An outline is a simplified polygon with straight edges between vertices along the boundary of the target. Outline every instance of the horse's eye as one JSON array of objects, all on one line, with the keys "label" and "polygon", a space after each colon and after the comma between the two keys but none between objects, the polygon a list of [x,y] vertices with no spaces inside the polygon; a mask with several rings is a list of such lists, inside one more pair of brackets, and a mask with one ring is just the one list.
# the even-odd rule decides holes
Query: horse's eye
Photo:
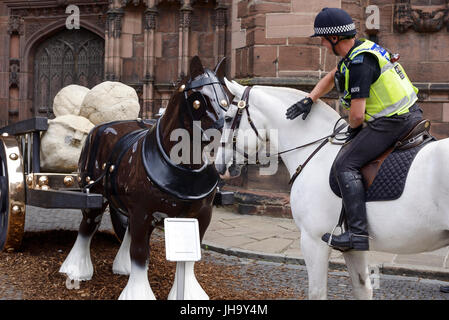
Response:
[{"label": "horse's eye", "polygon": [[230,116],[225,116],[225,120],[226,122],[230,122],[232,119],[232,117]]}]

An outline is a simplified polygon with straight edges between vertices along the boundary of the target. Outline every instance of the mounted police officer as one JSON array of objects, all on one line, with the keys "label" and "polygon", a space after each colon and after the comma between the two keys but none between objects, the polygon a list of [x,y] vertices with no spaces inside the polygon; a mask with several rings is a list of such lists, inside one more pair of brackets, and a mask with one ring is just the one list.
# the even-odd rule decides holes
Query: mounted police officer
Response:
[{"label": "mounted police officer", "polygon": [[[311,37],[321,37],[321,44],[342,58],[337,67],[320,80],[307,97],[296,103],[287,110],[286,117],[292,120],[302,114],[302,119],[305,120],[315,101],[333,89],[334,85],[341,96],[340,102],[349,112],[348,139],[337,156],[332,169],[340,189],[349,230],[340,235],[332,235],[331,246],[342,251],[353,249],[358,250],[369,250],[369,245],[364,183],[360,171],[363,166],[376,158],[412,129],[415,124],[422,119],[422,111],[416,103],[418,90],[413,86],[402,67],[397,61],[397,57],[375,43],[365,39],[355,39],[356,31],[355,24],[347,12],[338,8],[324,8],[316,17],[314,24],[315,34]],[[321,238],[327,243],[331,236],[328,232]]]}]

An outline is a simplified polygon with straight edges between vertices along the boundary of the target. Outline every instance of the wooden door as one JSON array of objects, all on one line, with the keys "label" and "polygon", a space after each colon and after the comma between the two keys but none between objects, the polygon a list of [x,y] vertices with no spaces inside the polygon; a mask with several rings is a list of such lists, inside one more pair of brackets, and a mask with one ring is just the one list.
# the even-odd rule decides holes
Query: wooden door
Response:
[{"label": "wooden door", "polygon": [[52,108],[55,95],[64,87],[71,84],[76,84],[91,88],[103,81],[104,57],[104,39],[97,35],[85,29],[77,30],[65,30],[58,33],[40,44],[36,51],[34,63],[34,95],[33,99],[34,111],[34,116],[46,116],[50,118],[54,117]]}]

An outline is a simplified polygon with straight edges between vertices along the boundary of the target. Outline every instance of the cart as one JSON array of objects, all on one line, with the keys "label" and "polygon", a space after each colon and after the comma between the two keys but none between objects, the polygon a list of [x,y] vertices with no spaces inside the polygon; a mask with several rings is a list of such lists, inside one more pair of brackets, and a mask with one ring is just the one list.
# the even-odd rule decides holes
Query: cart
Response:
[{"label": "cart", "polygon": [[78,186],[78,173],[42,173],[40,165],[40,134],[48,129],[48,119],[44,117],[37,117],[6,126],[0,129],[0,251],[14,251],[20,247],[24,231],[26,205],[45,208],[78,209],[84,209],[101,208],[103,203],[103,196],[99,194],[84,193]]},{"label": "cart", "polygon": [[[101,208],[103,204],[103,195],[83,191],[78,185],[79,179],[78,173],[55,173],[41,172],[40,159],[40,145],[41,133],[48,129],[48,117],[36,117],[0,128],[0,251],[12,252],[20,248],[24,232],[25,223],[26,205],[44,208],[75,209],[88,209]],[[111,210],[110,214],[114,231],[120,240],[128,223],[127,217],[115,210]],[[234,201],[233,192],[222,192],[218,191],[213,204],[224,205],[232,204]]]}]

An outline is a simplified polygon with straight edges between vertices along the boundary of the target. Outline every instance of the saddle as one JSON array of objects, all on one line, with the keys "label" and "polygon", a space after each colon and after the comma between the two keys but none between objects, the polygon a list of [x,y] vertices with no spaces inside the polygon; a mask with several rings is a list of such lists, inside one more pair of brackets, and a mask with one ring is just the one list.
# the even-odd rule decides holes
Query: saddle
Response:
[{"label": "saddle", "polygon": [[[430,121],[425,119],[416,124],[412,130],[376,159],[365,165],[361,170],[365,186],[366,194],[366,201],[385,201],[398,199],[402,194],[409,169],[417,153],[428,143],[436,140],[430,133]],[[341,197],[337,181],[331,171],[330,178],[330,187],[337,196]]]},{"label": "saddle", "polygon": [[397,151],[403,151],[420,146],[433,139],[429,132],[430,128],[430,120],[424,119],[416,124],[414,128],[403,138],[397,142],[394,146],[386,150],[381,156],[362,167],[361,172],[364,178],[365,189],[368,190],[373,183],[376,176],[385,160],[392,152]]},{"label": "saddle", "polygon": [[219,180],[219,176],[213,163],[209,164],[205,164],[202,168],[196,170],[192,170],[176,164],[172,162],[165,152],[162,146],[159,132],[160,128],[158,119],[157,124],[145,136],[142,147],[142,159],[148,177],[159,189],[172,195],[182,200],[198,200],[206,197],[216,190]]}]

